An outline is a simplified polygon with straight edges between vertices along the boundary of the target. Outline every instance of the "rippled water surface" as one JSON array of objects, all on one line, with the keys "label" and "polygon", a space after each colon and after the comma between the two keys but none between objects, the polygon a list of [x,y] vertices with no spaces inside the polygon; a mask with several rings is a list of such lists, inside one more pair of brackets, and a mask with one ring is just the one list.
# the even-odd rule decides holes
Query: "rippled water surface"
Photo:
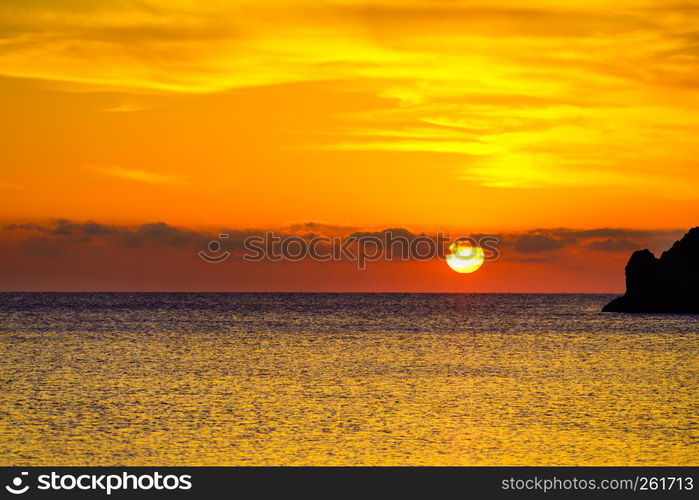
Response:
[{"label": "rippled water surface", "polygon": [[462,464],[499,465],[650,464],[699,465],[699,338],[699,316],[600,314],[610,295],[409,294],[0,294],[0,465],[359,464]]}]

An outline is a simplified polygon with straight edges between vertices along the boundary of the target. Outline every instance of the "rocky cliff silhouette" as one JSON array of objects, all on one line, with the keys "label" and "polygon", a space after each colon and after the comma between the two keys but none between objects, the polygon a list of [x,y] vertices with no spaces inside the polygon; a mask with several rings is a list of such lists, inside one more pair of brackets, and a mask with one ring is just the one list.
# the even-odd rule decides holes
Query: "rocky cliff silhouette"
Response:
[{"label": "rocky cliff silhouette", "polygon": [[699,227],[694,227],[687,233],[658,259],[647,249],[634,252],[626,266],[626,292],[624,296],[616,298],[606,305],[602,310],[608,312],[665,313],[684,313],[699,314]]}]

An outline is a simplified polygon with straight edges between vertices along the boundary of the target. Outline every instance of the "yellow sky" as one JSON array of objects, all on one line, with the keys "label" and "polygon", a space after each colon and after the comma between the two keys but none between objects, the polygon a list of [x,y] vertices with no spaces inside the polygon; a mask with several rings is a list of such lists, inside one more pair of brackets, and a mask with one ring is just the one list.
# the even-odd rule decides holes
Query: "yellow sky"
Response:
[{"label": "yellow sky", "polygon": [[559,1],[323,1],[179,1],[4,0],[0,5],[0,210],[3,219],[66,218],[133,222],[159,220],[180,224],[282,225],[307,220],[364,227],[390,225],[439,228],[624,227],[686,227],[697,223],[698,207],[699,10],[695,4],[669,1],[588,1],[567,5]]}]

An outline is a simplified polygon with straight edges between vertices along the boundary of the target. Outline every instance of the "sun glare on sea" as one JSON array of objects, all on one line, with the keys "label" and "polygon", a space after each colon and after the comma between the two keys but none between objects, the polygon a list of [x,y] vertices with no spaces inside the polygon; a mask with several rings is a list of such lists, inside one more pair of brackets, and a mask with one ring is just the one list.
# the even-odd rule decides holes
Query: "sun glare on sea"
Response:
[{"label": "sun glare on sea", "polygon": [[449,248],[449,252],[446,257],[446,261],[450,268],[459,273],[471,273],[479,269],[482,265],[484,261],[484,252],[482,248],[477,246],[473,246],[467,242],[461,241],[455,241]]}]

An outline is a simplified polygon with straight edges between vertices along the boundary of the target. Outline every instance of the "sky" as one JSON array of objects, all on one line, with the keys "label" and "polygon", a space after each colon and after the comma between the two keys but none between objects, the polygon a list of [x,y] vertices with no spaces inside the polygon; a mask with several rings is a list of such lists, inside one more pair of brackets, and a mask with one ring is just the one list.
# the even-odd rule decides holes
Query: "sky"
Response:
[{"label": "sky", "polygon": [[[656,0],[587,1],[569,5],[553,0],[509,1],[392,0],[360,1],[2,0],[0,14],[0,290],[519,291],[624,291],[623,266],[633,250],[648,247],[659,253],[699,221],[699,71],[699,7],[690,2]],[[411,234],[496,235],[501,241],[500,257],[471,275],[457,275],[441,261],[374,262],[361,272],[352,262],[243,262],[238,251],[222,264],[203,263],[196,253],[224,230],[238,236],[269,231],[298,235],[381,233],[394,227]]]}]

